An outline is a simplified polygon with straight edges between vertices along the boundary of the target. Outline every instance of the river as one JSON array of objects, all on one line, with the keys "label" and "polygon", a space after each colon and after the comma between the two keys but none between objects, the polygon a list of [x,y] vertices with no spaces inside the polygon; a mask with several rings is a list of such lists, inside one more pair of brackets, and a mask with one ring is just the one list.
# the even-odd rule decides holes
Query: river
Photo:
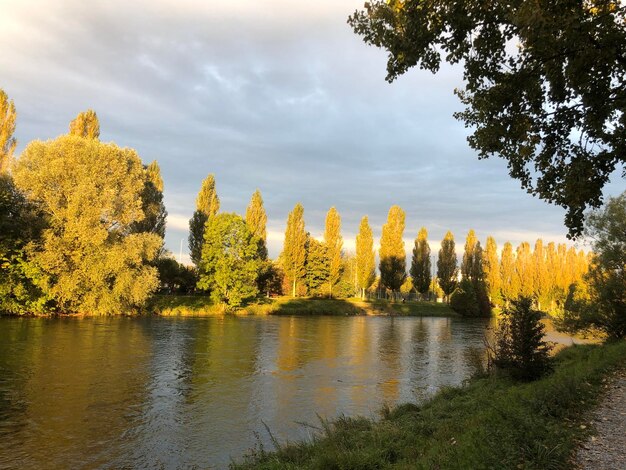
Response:
[{"label": "river", "polygon": [[342,414],[375,417],[383,404],[423,400],[443,386],[457,385],[470,376],[484,354],[483,337],[488,321],[450,318],[376,317],[294,317],[128,318],[52,319],[40,318],[0,318],[0,469],[46,468],[223,468],[258,444],[271,448],[269,430],[279,441],[307,438],[319,424],[319,417],[331,418]]}]

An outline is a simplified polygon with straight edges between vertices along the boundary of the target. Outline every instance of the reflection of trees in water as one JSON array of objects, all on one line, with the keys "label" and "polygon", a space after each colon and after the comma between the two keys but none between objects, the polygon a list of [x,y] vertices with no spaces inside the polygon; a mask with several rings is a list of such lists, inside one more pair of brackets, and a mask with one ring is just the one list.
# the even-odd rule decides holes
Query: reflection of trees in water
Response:
[{"label": "reflection of trees in water", "polygon": [[353,384],[350,389],[350,398],[354,406],[359,409],[363,409],[371,398],[366,381],[372,375],[371,341],[371,332],[369,319],[365,317],[356,317],[350,322],[349,343],[349,365],[352,376]]},{"label": "reflection of trees in water", "polygon": [[[9,385],[25,407],[26,418],[12,417],[24,421],[25,425],[16,435],[6,436],[0,440],[0,455],[12,455],[11,465],[24,468],[67,468],[88,464],[95,467],[111,460],[110,445],[129,427],[129,420],[137,420],[137,409],[144,399],[148,375],[145,361],[151,352],[150,343],[139,326],[133,321],[100,319],[26,320],[35,322],[24,326],[31,330],[21,343],[22,347],[13,351],[13,362],[9,367],[28,371],[23,380]],[[17,462],[15,449],[20,449],[23,460]],[[6,453],[2,448],[6,445],[14,451]]]},{"label": "reflection of trees in water", "polygon": [[383,402],[394,403],[398,400],[399,392],[399,378],[401,374],[401,363],[400,359],[401,345],[401,337],[398,326],[394,318],[392,317],[385,322],[380,331],[378,347],[379,357],[384,367],[381,373],[381,379],[380,386],[382,393]]}]

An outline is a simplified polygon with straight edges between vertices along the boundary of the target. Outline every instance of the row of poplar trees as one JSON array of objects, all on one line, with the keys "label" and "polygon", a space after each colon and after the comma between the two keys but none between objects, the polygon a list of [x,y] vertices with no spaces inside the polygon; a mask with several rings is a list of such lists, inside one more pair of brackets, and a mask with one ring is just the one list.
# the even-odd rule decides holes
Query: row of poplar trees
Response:
[{"label": "row of poplar trees", "polygon": [[[431,290],[443,296],[466,315],[489,315],[492,305],[501,306],[521,295],[534,298],[538,307],[548,311],[562,308],[570,285],[581,282],[587,269],[587,257],[584,252],[551,243],[545,246],[540,238],[532,251],[528,242],[521,243],[515,251],[510,243],[505,243],[500,257],[494,237],[488,237],[484,250],[472,229],[468,233],[460,266],[457,257],[454,236],[449,230],[443,238],[436,263],[436,277],[432,272],[431,252],[426,227],[420,229],[414,242],[411,262],[408,272],[404,239],[405,213],[399,206],[391,206],[381,234],[377,278],[373,234],[366,215],[362,218],[356,240],[356,252],[354,256],[344,254],[341,230],[341,218],[335,207],[331,207],[326,216],[323,240],[314,239],[306,229],[303,206],[298,203],[288,215],[282,252],[276,262],[268,261],[266,243],[266,216],[261,195],[258,189],[253,195],[244,218],[240,218],[254,240],[250,258],[254,269],[248,269],[251,289],[246,297],[265,291],[292,295],[365,296],[368,291],[379,290],[398,297],[401,292],[413,291],[428,297]],[[216,257],[209,263],[209,249],[203,248],[213,220],[218,223],[219,199],[216,192],[214,175],[208,175],[198,196],[196,211],[190,221],[189,246],[192,260],[205,280],[200,286],[219,293],[216,299],[226,300],[226,291],[236,291],[233,283],[243,275],[228,263],[232,280],[220,286],[215,277],[229,277],[215,270]]]}]

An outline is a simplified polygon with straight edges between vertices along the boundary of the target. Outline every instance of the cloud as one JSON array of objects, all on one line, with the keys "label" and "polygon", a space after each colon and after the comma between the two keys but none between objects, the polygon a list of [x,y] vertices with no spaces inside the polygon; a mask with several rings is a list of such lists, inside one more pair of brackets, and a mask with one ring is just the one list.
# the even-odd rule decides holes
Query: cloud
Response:
[{"label": "cloud", "polygon": [[5,0],[0,18],[0,86],[14,99],[18,111],[17,136],[21,150],[29,140],[50,138],[65,132],[69,121],[80,111],[93,107],[101,119],[102,139],[135,148],[145,161],[159,160],[165,183],[165,201],[169,213],[166,245],[177,254],[203,177],[214,172],[223,210],[243,213],[253,191],[260,188],[268,211],[269,255],[278,256],[287,215],[297,201],[304,204],[307,230],[320,235],[328,208],[336,205],[342,217],[346,247],[351,247],[361,217],[367,213],[377,239],[390,206],[397,203],[407,211],[407,239],[414,237],[421,226],[427,226],[433,240],[440,240],[448,229],[461,238],[473,227],[483,240],[487,234],[525,234],[530,241],[542,235],[564,240],[563,211],[528,196],[508,175],[505,163],[497,159],[478,161],[466,142],[467,130],[451,116],[462,107],[451,91],[462,84],[461,69],[444,66],[437,76],[414,69],[391,84],[384,82],[386,58],[382,51],[366,46],[347,26],[346,17],[363,4],[362,0],[319,0],[312,2],[240,0],[233,2],[158,1]]}]

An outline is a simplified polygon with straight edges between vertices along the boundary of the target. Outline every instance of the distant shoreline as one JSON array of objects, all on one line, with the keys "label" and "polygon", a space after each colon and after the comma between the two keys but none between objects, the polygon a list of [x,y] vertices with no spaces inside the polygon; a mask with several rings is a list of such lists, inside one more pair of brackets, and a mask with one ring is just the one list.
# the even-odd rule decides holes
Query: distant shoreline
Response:
[{"label": "distant shoreline", "polygon": [[238,315],[298,315],[341,316],[409,316],[432,317],[459,317],[446,303],[428,302],[424,301],[392,302],[386,300],[336,299],[312,298],[297,298],[283,297],[272,299],[266,299],[260,302],[248,305],[238,310],[226,310],[223,306],[212,303],[208,297],[202,296],[184,296],[169,295],[153,297],[147,308],[148,313],[164,316],[193,316]]}]

